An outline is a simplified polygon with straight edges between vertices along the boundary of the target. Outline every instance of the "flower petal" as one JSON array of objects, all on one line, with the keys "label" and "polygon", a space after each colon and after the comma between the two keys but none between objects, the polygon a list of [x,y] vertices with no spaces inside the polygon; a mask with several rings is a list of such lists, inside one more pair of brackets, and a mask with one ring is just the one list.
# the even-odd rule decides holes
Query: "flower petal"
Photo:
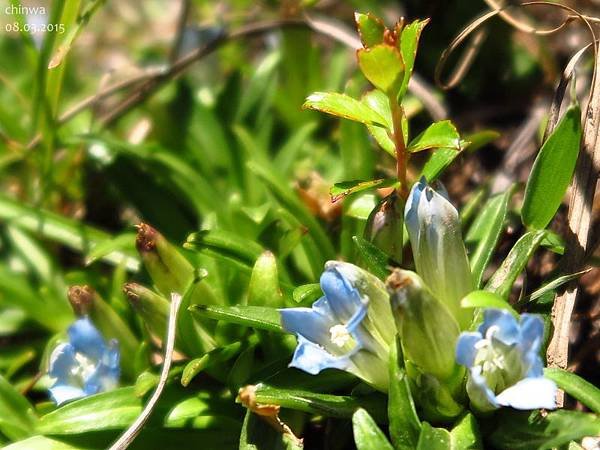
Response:
[{"label": "flower petal", "polygon": [[298,335],[298,343],[292,361],[288,366],[298,368],[313,375],[317,374],[322,370],[329,368],[334,368],[343,370],[347,370],[353,366],[348,355],[337,357],[329,353],[321,347],[311,342],[301,335]]},{"label": "flower petal", "polygon": [[544,332],[544,324],[542,319],[538,315],[525,313],[521,315],[520,326],[520,341],[519,345],[524,349],[528,349],[538,354],[542,343]]},{"label": "flower petal", "polygon": [[105,348],[105,343],[100,333],[88,318],[86,317],[77,320],[74,324],[69,327],[68,332],[71,344],[74,348],[76,352],[82,353],[90,358],[99,359],[103,353]]},{"label": "flower petal", "polygon": [[58,384],[48,389],[54,402],[58,405],[60,405],[70,400],[78,398],[85,397],[86,393],[82,389],[75,387],[67,385],[62,384]]},{"label": "flower petal", "polygon": [[556,408],[556,401],[557,385],[552,381],[541,376],[536,378],[525,378],[514,385],[506,389],[496,397],[498,404],[511,407],[522,410],[528,410],[541,408],[552,409]]},{"label": "flower petal", "polygon": [[321,288],[327,299],[328,304],[336,317],[338,323],[346,324],[363,305],[359,292],[339,270],[335,264],[327,264],[325,270],[321,276],[320,281]]},{"label": "flower petal", "polygon": [[494,327],[494,331],[493,338],[508,346],[515,344],[520,340],[520,331],[518,322],[512,314],[505,310],[492,308],[488,308],[484,310],[484,322],[477,328],[484,337],[490,328]]},{"label": "flower petal", "polygon": [[496,397],[492,391],[487,385],[487,383],[481,372],[481,366],[475,366],[469,372],[469,377],[467,383],[467,392],[472,403],[480,412],[490,411],[499,407]]},{"label": "flower petal", "polygon": [[418,182],[413,185],[406,203],[405,210],[405,222],[410,240],[413,246],[418,247],[419,234],[420,228],[418,210],[419,203],[421,196],[427,185],[426,184],[425,178],[422,177]]},{"label": "flower petal", "polygon": [[88,378],[85,382],[84,390],[87,396],[100,392],[106,391],[115,388],[118,384],[120,373],[120,364],[119,366],[120,354],[117,340],[113,340],[110,341],[95,370]]},{"label": "flower petal", "polygon": [[56,379],[55,384],[69,384],[71,377],[72,369],[78,365],[78,363],[75,359],[75,351],[72,345],[68,343],[64,343],[57,346],[53,351],[50,357],[49,368],[48,374],[52,378]]},{"label": "flower petal", "polygon": [[326,297],[323,297],[315,303],[312,308],[290,308],[280,309],[281,321],[282,325],[285,330],[298,335],[302,334],[309,340],[326,348],[330,340],[330,335],[329,331],[332,326],[338,324],[332,316],[327,314],[329,307]]},{"label": "flower petal", "polygon": [[478,350],[476,349],[475,344],[483,338],[480,332],[463,332],[459,337],[456,346],[456,359],[457,363],[469,368],[473,366],[476,355]]}]

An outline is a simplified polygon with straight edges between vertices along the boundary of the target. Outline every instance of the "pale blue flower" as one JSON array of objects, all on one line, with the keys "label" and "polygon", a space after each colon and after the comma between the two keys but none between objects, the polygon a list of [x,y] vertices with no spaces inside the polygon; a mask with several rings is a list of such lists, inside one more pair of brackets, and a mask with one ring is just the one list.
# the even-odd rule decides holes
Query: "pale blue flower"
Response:
[{"label": "pale blue flower", "polygon": [[52,398],[59,405],[69,400],[86,396],[109,390],[117,386],[120,373],[120,359],[118,343],[114,338],[106,344],[100,333],[86,316],[77,320],[68,330],[69,342],[58,345],[51,354],[48,375],[55,380],[49,391]]},{"label": "pale blue flower", "polygon": [[543,364],[540,353],[543,337],[544,325],[540,317],[530,314],[522,314],[519,322],[509,311],[497,309],[485,309],[484,320],[476,332],[464,332],[459,338],[456,349],[456,358],[458,363],[463,365],[469,369],[467,391],[474,407],[481,411],[488,411],[503,406],[509,406],[518,409],[527,410],[540,408],[555,409],[555,399],[557,388],[554,382],[543,377]]},{"label": "pale blue flower", "polygon": [[298,344],[290,365],[314,375],[327,368],[334,368],[344,370],[354,374],[380,390],[387,390],[388,376],[389,345],[393,341],[396,332],[389,304],[389,298],[384,285],[378,278],[358,267],[348,263],[330,261],[326,265],[320,280],[321,288],[324,294],[311,308],[289,308],[280,310],[283,327],[288,331],[297,334]]},{"label": "pale blue flower", "polygon": [[411,244],[416,270],[435,297],[444,303],[459,323],[462,329],[466,329],[470,324],[472,317],[472,310],[461,308],[460,303],[463,297],[475,288],[461,232],[461,227],[458,212],[448,200],[446,192],[440,184],[438,192],[431,188],[423,178],[413,185],[405,207],[405,221]]}]

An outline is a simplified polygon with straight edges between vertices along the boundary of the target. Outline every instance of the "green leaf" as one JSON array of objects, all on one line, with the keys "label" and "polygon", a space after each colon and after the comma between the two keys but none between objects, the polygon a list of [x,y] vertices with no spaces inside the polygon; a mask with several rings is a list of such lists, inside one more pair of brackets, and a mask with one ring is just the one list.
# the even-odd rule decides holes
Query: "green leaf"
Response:
[{"label": "green leaf", "polygon": [[389,261],[389,257],[382,251],[374,245],[365,239],[359,236],[353,236],[352,238],[357,248],[359,253],[369,270],[380,279],[385,279],[389,274],[389,270],[387,269]]},{"label": "green leaf", "polygon": [[461,151],[461,141],[458,132],[452,122],[448,120],[443,121],[435,122],[417,136],[408,144],[407,149],[408,151],[413,153],[432,148],[437,148],[452,149],[456,151]]},{"label": "green leaf", "polygon": [[36,416],[31,405],[24,396],[19,393],[4,377],[0,375],[0,432],[10,439],[15,440],[23,439],[32,435],[34,431],[37,420]]},{"label": "green leaf", "polygon": [[461,450],[482,450],[483,446],[477,421],[471,413],[467,413],[458,421],[450,432],[451,444],[452,449]]},{"label": "green leaf", "polygon": [[42,297],[34,285],[32,286],[30,279],[21,273],[17,273],[0,263],[0,291],[2,294],[0,297],[0,303],[4,306],[13,306],[26,312],[27,316],[40,324],[45,328],[54,332],[62,332],[73,320],[73,312],[64,295],[59,295],[47,286],[44,287],[45,295]]},{"label": "green leaf", "polygon": [[499,133],[491,130],[485,130],[480,132],[471,134],[466,137],[466,141],[461,141],[460,145],[461,149],[458,151],[454,148],[439,148],[433,152],[423,167],[419,178],[423,176],[430,182],[435,181],[443,172],[462,152],[466,148],[470,152],[477,150],[486,144],[498,138]]},{"label": "green leaf", "polygon": [[[248,163],[248,168],[264,182],[271,192],[284,207],[303,225],[307,227],[309,231],[309,235],[314,241],[318,249],[324,260],[335,258],[335,252],[329,236],[325,232],[322,226],[300,201],[294,192],[287,186],[286,182],[279,179],[274,169],[271,170],[263,164],[258,164],[253,161]],[[313,263],[321,265],[321,261],[312,261]]]},{"label": "green leaf", "polygon": [[189,235],[183,247],[198,251],[209,249],[217,253],[240,261],[251,267],[264,251],[261,245],[251,240],[242,238],[238,235],[232,232],[221,230],[204,230]]},{"label": "green leaf", "polygon": [[582,132],[581,123],[581,112],[579,106],[575,105],[568,108],[563,117],[542,147],[535,161],[526,187],[521,214],[524,225],[537,229],[543,229],[549,224],[560,205],[573,175],[579,151]]},{"label": "green leaf", "polygon": [[521,302],[525,302],[537,300],[545,294],[556,289],[561,286],[577,278],[590,271],[592,269],[590,268],[578,272],[561,276],[558,277],[539,288],[528,296],[522,299]]},{"label": "green leaf", "polygon": [[498,139],[502,134],[494,130],[488,130],[483,130],[472,133],[465,136],[465,139],[468,143],[466,147],[469,153],[474,152],[479,149],[488,144]]},{"label": "green leaf", "polygon": [[366,181],[362,180],[353,180],[336,183],[334,185],[330,190],[331,201],[335,202],[348,195],[370,189],[394,186],[398,181],[394,179],[377,179],[375,180],[370,180]]},{"label": "green leaf", "polygon": [[123,429],[130,425],[142,411],[141,399],[135,396],[134,387],[126,387],[90,396],[69,403],[42,417],[36,430],[40,434],[58,435],[80,433],[91,431]]},{"label": "green leaf", "polygon": [[313,283],[300,286],[294,289],[292,296],[293,296],[293,300],[297,303],[307,304],[313,302],[323,295],[321,288],[319,283]]},{"label": "green leaf", "polygon": [[509,201],[512,196],[514,190],[512,186],[505,192],[494,196],[488,200],[487,204],[483,210],[477,217],[468,232],[465,241],[468,243],[477,243],[475,250],[470,256],[471,269],[476,282],[476,286],[480,286],[484,271],[491,257],[499,239],[503,228],[508,208]]},{"label": "green leaf", "polygon": [[542,242],[541,245],[547,248],[551,251],[557,254],[562,255],[564,254],[565,246],[565,242],[564,238],[557,233],[551,230],[545,229],[546,233],[545,237]]},{"label": "green leaf", "polygon": [[436,180],[441,174],[456,158],[461,153],[452,148],[440,148],[433,152],[423,167],[420,176],[423,176],[430,183]]},{"label": "green leaf", "polygon": [[385,26],[381,19],[370,13],[364,14],[355,11],[354,17],[361,41],[364,47],[374,46],[383,42]]},{"label": "green leaf", "polygon": [[379,44],[371,47],[359,49],[357,52],[358,64],[365,77],[377,88],[389,95],[395,96],[403,79],[404,67],[401,54],[397,48],[387,44]]},{"label": "green leaf", "polygon": [[451,446],[452,442],[450,433],[446,430],[442,428],[434,428],[428,422],[423,422],[422,425],[418,443],[416,450],[451,450]]},{"label": "green leaf", "polygon": [[213,306],[196,304],[188,308],[196,317],[206,317],[217,320],[221,320],[228,323],[233,323],[269,331],[282,332],[284,331],[280,323],[280,316],[278,311],[274,308],[255,306]]},{"label": "green leaf", "polygon": [[589,408],[597,414],[600,414],[600,389],[577,375],[562,369],[556,368],[544,368],[544,376],[556,382],[559,388],[563,389],[567,393]]},{"label": "green leaf", "polygon": [[186,388],[194,377],[206,369],[217,363],[229,360],[237,355],[242,348],[242,342],[236,342],[214,349],[202,356],[191,361],[185,366],[181,379],[181,384]]},{"label": "green leaf", "polygon": [[[74,220],[55,213],[21,203],[0,194],[0,220],[20,228],[27,230],[64,245],[72,249],[85,253],[92,251],[96,246],[104,242],[112,240],[112,236],[104,232]],[[115,265],[121,264],[125,259],[127,268],[132,271],[137,271],[139,267],[139,260],[133,252],[114,251],[100,258]]]},{"label": "green leaf", "polygon": [[80,446],[74,446],[56,439],[52,439],[44,436],[35,436],[30,438],[16,442],[5,447],[2,448],[5,450],[81,450]]},{"label": "green leaf", "polygon": [[421,424],[415,408],[415,406],[411,392],[408,377],[404,365],[400,342],[398,339],[395,344],[391,347],[390,358],[390,380],[388,404],[389,432],[391,440],[396,450],[413,450],[417,445],[419,438],[421,428]]},{"label": "green leaf", "polygon": [[505,259],[487,283],[485,289],[488,291],[494,292],[503,298],[507,299],[511,291],[513,285],[518,276],[523,270],[527,263],[546,235],[546,231],[536,231],[534,230],[526,233],[517,241]]},{"label": "green leaf", "polygon": [[[374,89],[369,91],[363,95],[361,101],[369,107],[378,113],[381,117],[385,119],[386,123],[386,128],[391,131],[393,130],[393,125],[391,109],[388,96],[382,91],[377,89]],[[376,127],[377,129],[381,129],[381,127]],[[385,132],[385,129],[382,130]]]},{"label": "green leaf", "polygon": [[392,446],[387,439],[384,434],[379,428],[368,412],[363,409],[358,409],[352,417],[353,430],[355,443],[358,450],[393,450]]},{"label": "green leaf", "polygon": [[363,221],[367,221],[374,208],[377,206],[379,199],[375,194],[362,194],[351,200],[350,204],[345,204],[345,214],[349,217]]},{"label": "green leaf", "polygon": [[358,408],[365,408],[378,421],[384,421],[386,416],[385,409],[385,399],[383,395],[377,394],[362,397],[344,396],[316,393],[309,391],[294,389],[288,389],[276,388],[262,383],[256,386],[256,402],[260,404],[279,405],[284,408],[288,408],[297,410],[312,414],[320,415],[328,417],[351,418]]},{"label": "green leaf", "polygon": [[514,316],[518,318],[520,316],[505,299],[496,293],[484,290],[477,290],[471,292],[461,300],[461,307],[466,308],[491,308],[504,309],[510,312]]},{"label": "green leaf", "polygon": [[540,450],[557,448],[574,440],[578,440],[586,436],[596,436],[600,434],[600,418],[595,415],[574,411],[560,410],[549,413],[544,417],[537,411],[532,413],[503,410],[496,414],[493,420],[492,428],[493,432],[488,436],[489,442],[494,448],[504,448],[514,450]]},{"label": "green leaf", "polygon": [[395,145],[390,137],[386,128],[376,126],[366,125],[369,132],[384,151],[385,151],[393,157],[396,158],[395,149]]},{"label": "green leaf", "polygon": [[239,450],[300,450],[303,448],[302,444],[279,432],[261,418],[247,409],[240,437]]},{"label": "green leaf", "polygon": [[329,114],[370,125],[387,126],[387,121],[381,115],[362,102],[344,94],[336,93],[315,92],[308,97],[303,105],[303,108],[317,110]]},{"label": "green leaf", "polygon": [[97,245],[86,255],[85,264],[90,265],[99,260],[114,252],[131,253],[135,253],[135,245],[136,233],[123,233],[103,242],[102,242]]},{"label": "green leaf", "polygon": [[423,29],[428,24],[429,20],[416,20],[405,26],[402,31],[400,37],[400,50],[405,67],[404,76],[398,95],[398,99],[401,100],[406,93],[415,62],[419,39]]}]

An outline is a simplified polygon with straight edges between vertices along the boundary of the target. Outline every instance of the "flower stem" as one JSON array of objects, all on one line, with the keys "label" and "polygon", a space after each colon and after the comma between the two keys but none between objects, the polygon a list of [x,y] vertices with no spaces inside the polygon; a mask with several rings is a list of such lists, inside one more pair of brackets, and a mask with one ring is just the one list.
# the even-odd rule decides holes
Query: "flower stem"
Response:
[{"label": "flower stem", "polygon": [[392,116],[393,130],[393,139],[395,147],[397,165],[396,163],[397,178],[400,184],[397,190],[400,197],[404,200],[406,200],[408,196],[407,182],[406,175],[408,159],[408,155],[406,150],[406,146],[402,129],[402,125],[403,111],[401,105],[400,106],[394,96],[389,98]]}]

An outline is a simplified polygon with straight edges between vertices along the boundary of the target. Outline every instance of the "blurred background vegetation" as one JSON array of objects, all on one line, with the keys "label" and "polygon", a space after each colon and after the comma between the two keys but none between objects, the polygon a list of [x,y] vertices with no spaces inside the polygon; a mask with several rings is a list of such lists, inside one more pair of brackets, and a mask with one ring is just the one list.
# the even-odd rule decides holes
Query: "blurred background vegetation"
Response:
[{"label": "blurred background vegetation", "polygon": [[[378,194],[351,196],[332,205],[328,190],[334,182],[394,173],[392,161],[384,152],[378,152],[362,126],[300,109],[305,97],[314,91],[362,92],[368,83],[355,69],[353,11],[370,11],[393,23],[398,17],[431,18],[421,41],[408,107],[411,129],[418,133],[433,119],[451,118],[464,137],[477,136],[481,143],[462,153],[441,177],[456,204],[466,204],[482,192],[499,192],[511,183],[525,181],[537,149],[556,83],[568,59],[588,41],[584,27],[574,23],[557,36],[541,37],[517,31],[499,19],[492,23],[468,73],[456,88],[446,93],[435,86],[433,75],[442,50],[467,23],[487,8],[484,0],[341,1],[337,0],[235,1],[166,0],[128,1],[72,0],[22,3],[47,9],[46,23],[66,23],[65,34],[12,32],[11,24],[25,25],[25,16],[5,13],[19,2],[0,1],[0,374],[32,399],[45,399],[43,374],[48,350],[74,318],[66,293],[70,285],[90,285],[134,331],[137,340],[146,334],[141,322],[130,307],[121,287],[126,281],[152,285],[135,249],[135,224],[149,223],[174,244],[181,246],[192,232],[203,230],[184,252],[194,266],[208,269],[207,282],[219,304],[246,304],[251,270],[256,258],[267,248],[277,256],[283,294],[291,299],[293,286],[316,282],[326,259],[356,259],[352,235],[361,234]],[[582,278],[583,291],[573,323],[572,368],[589,380],[598,382],[600,293],[599,271],[594,269]],[[530,289],[556,269],[558,255],[546,250],[533,259],[517,287]],[[497,256],[499,263],[520,235],[520,221],[512,211]],[[528,21],[546,25],[560,22],[560,14],[539,8],[527,9]],[[124,375],[123,384],[130,384],[151,363],[142,357]],[[590,58],[582,64],[577,83],[583,100],[591,73]],[[600,3],[595,0],[565,2],[585,13],[598,15]],[[418,155],[411,170],[414,180],[428,155]],[[565,211],[553,222],[554,231],[564,232]],[[252,379],[239,371],[234,387]]]}]

